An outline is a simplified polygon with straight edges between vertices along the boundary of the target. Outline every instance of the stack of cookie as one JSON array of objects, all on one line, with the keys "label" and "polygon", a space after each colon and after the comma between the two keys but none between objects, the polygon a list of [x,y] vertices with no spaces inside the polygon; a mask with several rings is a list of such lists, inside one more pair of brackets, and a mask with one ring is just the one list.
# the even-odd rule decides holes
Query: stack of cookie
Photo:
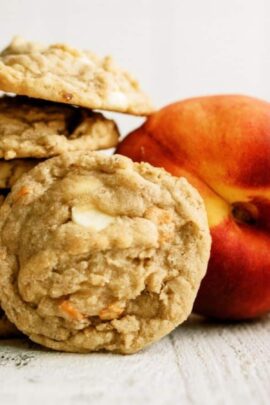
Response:
[{"label": "stack of cookie", "polygon": [[106,119],[103,114],[91,111],[95,109],[109,110],[134,114],[145,115],[152,111],[150,101],[140,90],[137,84],[131,76],[116,66],[110,57],[101,59],[89,52],[82,52],[65,45],[54,45],[46,47],[16,37],[12,42],[0,55],[0,90],[18,95],[13,96],[4,95],[0,100],[0,159],[0,189],[5,191],[10,188],[22,173],[27,171],[36,165],[39,161],[65,152],[81,150],[92,151],[114,147],[118,141],[119,134],[116,124],[111,120]]},{"label": "stack of cookie", "polygon": [[82,52],[63,45],[45,47],[17,39],[0,56],[0,90],[19,94],[14,97],[5,95],[0,101],[0,142],[3,188],[11,190],[1,206],[0,215],[0,298],[2,307],[11,322],[34,341],[57,350],[83,352],[102,350],[125,353],[132,353],[161,338],[186,319],[190,313],[201,280],[205,273],[210,250],[210,239],[205,209],[201,198],[185,179],[176,178],[161,169],[142,163],[135,163],[124,157],[93,153],[92,151],[115,146],[119,137],[116,124],[91,109],[102,109],[141,115],[150,113],[152,108],[148,99],[129,75],[116,67],[110,58],[100,59],[88,52]]},{"label": "stack of cookie", "polygon": [[118,132],[116,124],[111,120],[106,119],[103,115],[92,111],[63,104],[29,98],[22,96],[11,97],[5,95],[0,100],[0,188],[6,193],[23,173],[28,171],[44,159],[72,150],[96,150],[108,148],[115,146],[118,140]]},{"label": "stack of cookie", "polygon": [[[19,177],[45,159],[70,151],[95,151],[114,147],[118,144],[119,134],[117,126],[113,120],[106,119],[101,113],[94,112],[93,109],[101,109],[125,112],[143,115],[149,113],[152,108],[149,100],[140,90],[133,78],[116,66],[110,57],[101,59],[89,52],[82,52],[65,45],[54,45],[47,47],[16,37],[12,42],[0,55],[0,90],[14,94],[8,95],[3,93],[0,99],[0,204],[8,193]],[[9,324],[1,311],[0,316],[0,337],[14,332],[14,327]]]}]

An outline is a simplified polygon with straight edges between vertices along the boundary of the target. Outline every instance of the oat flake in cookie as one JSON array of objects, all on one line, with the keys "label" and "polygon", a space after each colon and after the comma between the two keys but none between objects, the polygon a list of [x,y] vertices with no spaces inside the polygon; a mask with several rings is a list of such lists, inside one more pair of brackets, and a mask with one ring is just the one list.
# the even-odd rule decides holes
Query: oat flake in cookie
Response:
[{"label": "oat flake in cookie", "polygon": [[116,124],[111,120],[105,118],[102,114],[79,108],[63,104],[17,96],[15,97],[5,96],[0,99],[0,158],[11,159],[26,157],[45,158],[57,155],[68,151],[85,150],[95,150],[104,149],[116,146],[119,137],[119,133]]},{"label": "oat flake in cookie", "polygon": [[31,97],[72,104],[92,109],[102,109],[128,113],[138,115],[147,115],[153,111],[149,98],[141,91],[138,84],[131,75],[118,67],[110,57],[101,58],[88,51],[80,51],[64,44],[56,44],[49,46],[44,46],[33,42],[27,41],[20,37],[15,37],[9,46],[0,53],[0,86],[1,90]]},{"label": "oat flake in cookie", "polygon": [[205,210],[202,200],[196,190],[183,178],[176,178],[161,169],[142,163],[134,163],[126,157],[75,152],[62,155],[41,163],[20,179],[14,186],[1,208],[0,215],[1,260],[0,287],[2,305],[9,319],[34,341],[57,350],[83,352],[102,350],[124,353],[133,353],[164,336],[185,320],[190,313],[198,288],[206,270],[210,248],[210,239]]}]

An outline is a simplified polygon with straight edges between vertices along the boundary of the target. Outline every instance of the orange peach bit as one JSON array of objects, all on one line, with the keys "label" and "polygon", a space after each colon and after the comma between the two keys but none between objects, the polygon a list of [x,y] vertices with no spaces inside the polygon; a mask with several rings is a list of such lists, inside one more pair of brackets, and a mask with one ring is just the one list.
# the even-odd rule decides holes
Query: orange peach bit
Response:
[{"label": "orange peach bit", "polygon": [[62,94],[63,100],[67,102],[71,100],[73,97],[74,96],[70,93],[65,92],[63,93]]},{"label": "orange peach bit", "polygon": [[72,319],[75,320],[79,321],[84,319],[84,316],[71,304],[68,300],[64,300],[59,306],[60,310],[61,310]]},{"label": "orange peach bit", "polygon": [[15,202],[21,198],[22,197],[30,193],[29,187],[28,189],[26,186],[23,186],[16,194],[14,199],[15,201]]},{"label": "orange peach bit", "polygon": [[118,318],[123,312],[124,310],[123,306],[122,309],[118,304],[114,303],[115,304],[112,304],[107,307],[106,307],[100,311],[99,316],[101,320],[110,320]]},{"label": "orange peach bit", "polygon": [[29,189],[25,186],[23,186],[17,194],[19,196],[23,196],[29,193]]}]

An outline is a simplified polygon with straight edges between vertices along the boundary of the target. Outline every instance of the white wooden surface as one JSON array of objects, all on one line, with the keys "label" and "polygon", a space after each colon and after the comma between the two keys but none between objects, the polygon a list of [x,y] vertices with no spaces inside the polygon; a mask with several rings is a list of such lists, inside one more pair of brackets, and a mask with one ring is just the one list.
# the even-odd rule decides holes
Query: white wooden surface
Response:
[{"label": "white wooden surface", "polygon": [[270,404],[270,317],[259,321],[239,324],[219,324],[208,322],[194,317],[158,343],[136,355],[124,356],[101,353],[97,354],[81,355],[49,352],[25,340],[16,339],[0,342],[0,405],[30,404],[71,405],[100,404],[105,405],[140,404],[167,405],[171,404],[226,405],[266,405]]}]

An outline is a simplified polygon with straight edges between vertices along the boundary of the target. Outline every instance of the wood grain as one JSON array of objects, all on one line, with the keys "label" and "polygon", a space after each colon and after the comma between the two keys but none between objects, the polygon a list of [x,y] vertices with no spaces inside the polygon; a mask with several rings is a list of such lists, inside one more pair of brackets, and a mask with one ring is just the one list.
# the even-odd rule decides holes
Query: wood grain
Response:
[{"label": "wood grain", "polygon": [[130,356],[122,356],[102,353],[85,355],[59,353],[46,351],[24,339],[0,341],[0,405],[24,405],[32,403],[41,405],[50,404],[76,405],[95,404],[109,405],[136,404],[158,404],[239,405],[269,405],[270,398],[270,317],[258,321],[248,323],[222,324],[212,323],[193,316],[189,321],[177,329],[172,334],[143,352]]}]

